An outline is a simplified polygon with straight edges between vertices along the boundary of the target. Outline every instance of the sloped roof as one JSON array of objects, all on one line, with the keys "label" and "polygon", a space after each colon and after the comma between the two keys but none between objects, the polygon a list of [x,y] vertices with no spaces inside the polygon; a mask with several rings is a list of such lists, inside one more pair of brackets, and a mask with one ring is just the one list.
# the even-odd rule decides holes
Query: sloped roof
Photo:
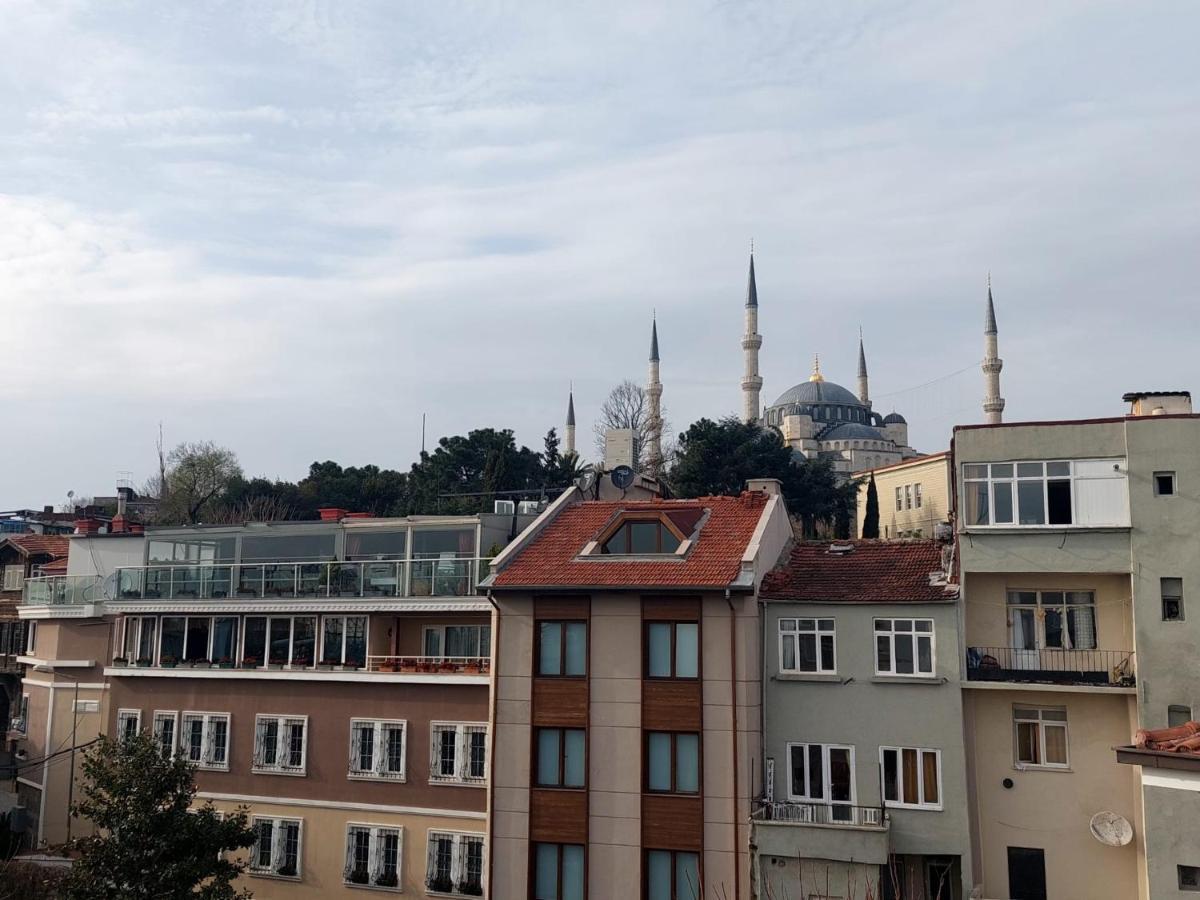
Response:
[{"label": "sloped roof", "polygon": [[[891,541],[856,540],[836,542],[803,542],[795,544],[787,562],[767,575],[760,588],[760,596],[767,599],[791,601],[881,603],[894,603],[943,601],[957,597],[957,587],[948,590],[944,583],[931,584],[930,574],[941,571],[941,544],[934,541]],[[831,552],[831,547],[853,548],[845,552]]]},{"label": "sloped roof", "polygon": [[69,538],[64,535],[20,534],[8,537],[5,541],[18,548],[25,556],[36,556],[41,555],[48,556],[52,559],[66,558],[69,551]]},{"label": "sloped roof", "polygon": [[[606,501],[582,502],[565,508],[493,578],[492,589],[508,589],[524,587],[728,587],[738,578],[742,559],[767,505],[768,495],[758,492],[746,492],[736,497],[709,497],[692,500],[614,502]],[[640,514],[663,511],[678,525],[691,520],[699,524],[699,530],[692,534],[694,542],[685,555],[677,558],[655,559],[609,555],[580,558],[579,553],[622,513]]]},{"label": "sloped roof", "polygon": [[1196,755],[1200,755],[1200,722],[1190,721],[1179,726],[1148,730],[1137,730],[1134,747],[1141,749]]}]

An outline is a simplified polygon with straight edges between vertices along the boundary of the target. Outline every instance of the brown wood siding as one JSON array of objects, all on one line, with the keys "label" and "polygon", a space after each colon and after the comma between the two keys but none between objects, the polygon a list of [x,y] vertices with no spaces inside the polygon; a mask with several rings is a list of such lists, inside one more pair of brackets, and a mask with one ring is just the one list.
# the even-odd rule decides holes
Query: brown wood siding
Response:
[{"label": "brown wood siding", "polygon": [[586,790],[541,789],[533,787],[530,794],[530,840],[537,842],[588,844],[588,798]]},{"label": "brown wood siding", "polygon": [[642,794],[642,844],[644,848],[683,850],[699,852],[703,850],[703,797],[697,796]]},{"label": "brown wood siding", "polygon": [[660,620],[699,621],[701,617],[701,600],[697,597],[645,597],[642,602],[643,620]]},{"label": "brown wood siding", "polygon": [[590,602],[588,598],[566,597],[535,597],[535,619],[588,619],[590,615]]},{"label": "brown wood siding", "polygon": [[588,721],[589,685],[586,678],[535,677],[533,681],[532,706],[532,722],[534,726],[550,726],[586,728]]},{"label": "brown wood siding", "polygon": [[644,679],[642,683],[642,725],[644,730],[655,731],[682,731],[699,733],[702,729],[702,683],[698,680],[656,680]]}]

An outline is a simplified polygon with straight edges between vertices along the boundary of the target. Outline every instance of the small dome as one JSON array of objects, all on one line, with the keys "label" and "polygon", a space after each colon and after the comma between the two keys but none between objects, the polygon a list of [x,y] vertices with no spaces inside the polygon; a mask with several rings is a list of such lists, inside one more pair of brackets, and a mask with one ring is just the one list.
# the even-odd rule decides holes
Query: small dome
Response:
[{"label": "small dome", "polygon": [[906,419],[898,413],[892,412],[883,418],[883,425],[898,424],[907,424]]},{"label": "small dome", "polygon": [[821,380],[803,382],[794,386],[782,394],[776,401],[774,406],[801,404],[827,403],[851,405],[862,407],[862,403],[857,396],[847,389],[833,382]]},{"label": "small dome", "polygon": [[886,440],[878,429],[864,424],[849,422],[842,422],[835,425],[820,436],[819,441],[855,439]]}]

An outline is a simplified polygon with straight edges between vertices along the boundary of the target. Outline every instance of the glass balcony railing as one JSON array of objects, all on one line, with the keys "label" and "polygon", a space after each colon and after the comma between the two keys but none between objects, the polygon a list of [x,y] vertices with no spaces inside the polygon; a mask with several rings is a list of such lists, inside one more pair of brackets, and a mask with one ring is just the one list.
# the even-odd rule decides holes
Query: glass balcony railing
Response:
[{"label": "glass balcony railing", "polygon": [[114,600],[219,600],[228,599],[465,597],[474,595],[477,583],[488,574],[491,558],[447,557],[432,559],[372,561],[321,561],[186,565],[158,565],[117,569]]},{"label": "glass balcony railing", "polygon": [[22,591],[22,604],[33,606],[51,606],[89,604],[104,600],[99,579],[93,575],[56,575],[26,578]]}]

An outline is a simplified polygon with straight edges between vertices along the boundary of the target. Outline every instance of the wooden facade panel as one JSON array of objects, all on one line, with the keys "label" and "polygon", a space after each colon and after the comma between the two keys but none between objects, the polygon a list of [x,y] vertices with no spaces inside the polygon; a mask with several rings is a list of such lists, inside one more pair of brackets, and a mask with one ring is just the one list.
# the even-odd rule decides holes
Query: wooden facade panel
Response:
[{"label": "wooden facade panel", "polygon": [[534,725],[586,728],[588,721],[589,683],[585,678],[534,678],[532,696],[532,720]]},{"label": "wooden facade panel", "polygon": [[562,790],[533,788],[530,793],[530,840],[537,842],[588,844],[588,801],[587,792],[582,790]]},{"label": "wooden facade panel", "polygon": [[536,619],[588,619],[590,615],[590,597],[541,597],[535,595],[535,610],[534,614]]},{"label": "wooden facade panel", "polygon": [[696,796],[642,794],[642,846],[648,848],[699,851],[703,851],[703,798]]},{"label": "wooden facade panel", "polygon": [[642,681],[642,724],[644,729],[654,731],[683,731],[700,732],[702,728],[702,681],[668,680],[653,680],[647,679]]},{"label": "wooden facade panel", "polygon": [[644,597],[642,601],[643,620],[694,620],[699,621],[701,614],[701,599],[697,597]]}]

